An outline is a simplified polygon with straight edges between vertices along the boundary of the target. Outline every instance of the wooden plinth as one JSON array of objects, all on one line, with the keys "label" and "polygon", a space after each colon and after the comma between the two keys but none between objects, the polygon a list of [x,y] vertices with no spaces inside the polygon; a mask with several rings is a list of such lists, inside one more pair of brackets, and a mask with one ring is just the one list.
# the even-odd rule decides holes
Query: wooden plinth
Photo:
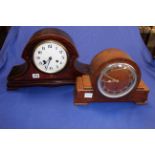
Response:
[{"label": "wooden plinth", "polygon": [[101,93],[97,90],[94,90],[92,86],[91,80],[89,75],[84,75],[79,77],[76,80],[75,101],[74,99],[74,101],[76,105],[87,105],[88,103],[95,102],[135,102],[137,104],[146,104],[149,90],[145,83],[141,80],[138,86],[134,91],[127,95],[127,96],[116,99],[114,99],[108,98],[100,94]]}]

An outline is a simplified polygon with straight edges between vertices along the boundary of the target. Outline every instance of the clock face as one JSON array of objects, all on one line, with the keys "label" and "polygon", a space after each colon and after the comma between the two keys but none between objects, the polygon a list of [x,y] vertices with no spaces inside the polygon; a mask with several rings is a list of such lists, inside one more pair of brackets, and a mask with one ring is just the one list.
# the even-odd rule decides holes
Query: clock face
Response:
[{"label": "clock face", "polygon": [[59,72],[64,69],[68,61],[67,50],[62,44],[56,41],[48,40],[49,41],[44,41],[42,42],[35,48],[33,56],[33,61],[36,67],[41,71],[45,73],[51,74]]},{"label": "clock face", "polygon": [[124,96],[131,92],[135,86],[137,81],[137,75],[135,69],[130,65],[126,63],[113,63],[109,65],[108,65],[102,70],[98,80],[97,86],[98,84],[98,88],[102,95],[103,95],[110,98],[119,98]]}]

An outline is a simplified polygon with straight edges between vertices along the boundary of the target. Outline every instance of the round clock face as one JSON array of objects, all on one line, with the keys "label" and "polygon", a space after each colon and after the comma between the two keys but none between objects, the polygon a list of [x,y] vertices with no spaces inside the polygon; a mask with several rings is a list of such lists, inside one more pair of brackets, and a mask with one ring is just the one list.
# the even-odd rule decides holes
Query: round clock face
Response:
[{"label": "round clock face", "polygon": [[102,94],[107,97],[112,98],[119,98],[124,96],[131,92],[135,86],[137,81],[137,77],[136,70],[130,65],[126,63],[113,63],[107,66],[102,70],[98,80],[98,88],[101,93]]},{"label": "round clock face", "polygon": [[51,74],[59,72],[64,69],[68,61],[67,50],[61,43],[54,41],[51,40],[50,42],[49,40],[47,41],[42,42],[35,48],[33,56],[33,61],[36,67],[41,71],[45,73]]}]

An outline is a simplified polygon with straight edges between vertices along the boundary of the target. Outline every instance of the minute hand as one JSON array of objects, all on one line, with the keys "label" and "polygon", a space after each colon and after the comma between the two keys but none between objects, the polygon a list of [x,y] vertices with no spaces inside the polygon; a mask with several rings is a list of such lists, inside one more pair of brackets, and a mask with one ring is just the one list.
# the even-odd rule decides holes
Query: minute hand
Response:
[{"label": "minute hand", "polygon": [[46,71],[48,69],[50,62],[52,59],[53,58],[49,57],[47,66],[46,67]]},{"label": "minute hand", "polygon": [[114,78],[107,74],[103,74],[108,78],[109,78],[114,82],[118,83],[119,81],[119,80]]}]

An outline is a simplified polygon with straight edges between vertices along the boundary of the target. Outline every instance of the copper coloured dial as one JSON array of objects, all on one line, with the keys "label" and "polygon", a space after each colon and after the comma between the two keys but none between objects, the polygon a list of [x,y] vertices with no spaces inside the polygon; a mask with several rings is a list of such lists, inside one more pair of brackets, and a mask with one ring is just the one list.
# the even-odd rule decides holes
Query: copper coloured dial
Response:
[{"label": "copper coloured dial", "polygon": [[137,81],[137,77],[135,69],[130,65],[126,63],[113,63],[108,65],[102,70],[98,80],[98,88],[102,95],[103,95],[110,98],[119,98],[124,96],[131,92],[135,86]]}]

